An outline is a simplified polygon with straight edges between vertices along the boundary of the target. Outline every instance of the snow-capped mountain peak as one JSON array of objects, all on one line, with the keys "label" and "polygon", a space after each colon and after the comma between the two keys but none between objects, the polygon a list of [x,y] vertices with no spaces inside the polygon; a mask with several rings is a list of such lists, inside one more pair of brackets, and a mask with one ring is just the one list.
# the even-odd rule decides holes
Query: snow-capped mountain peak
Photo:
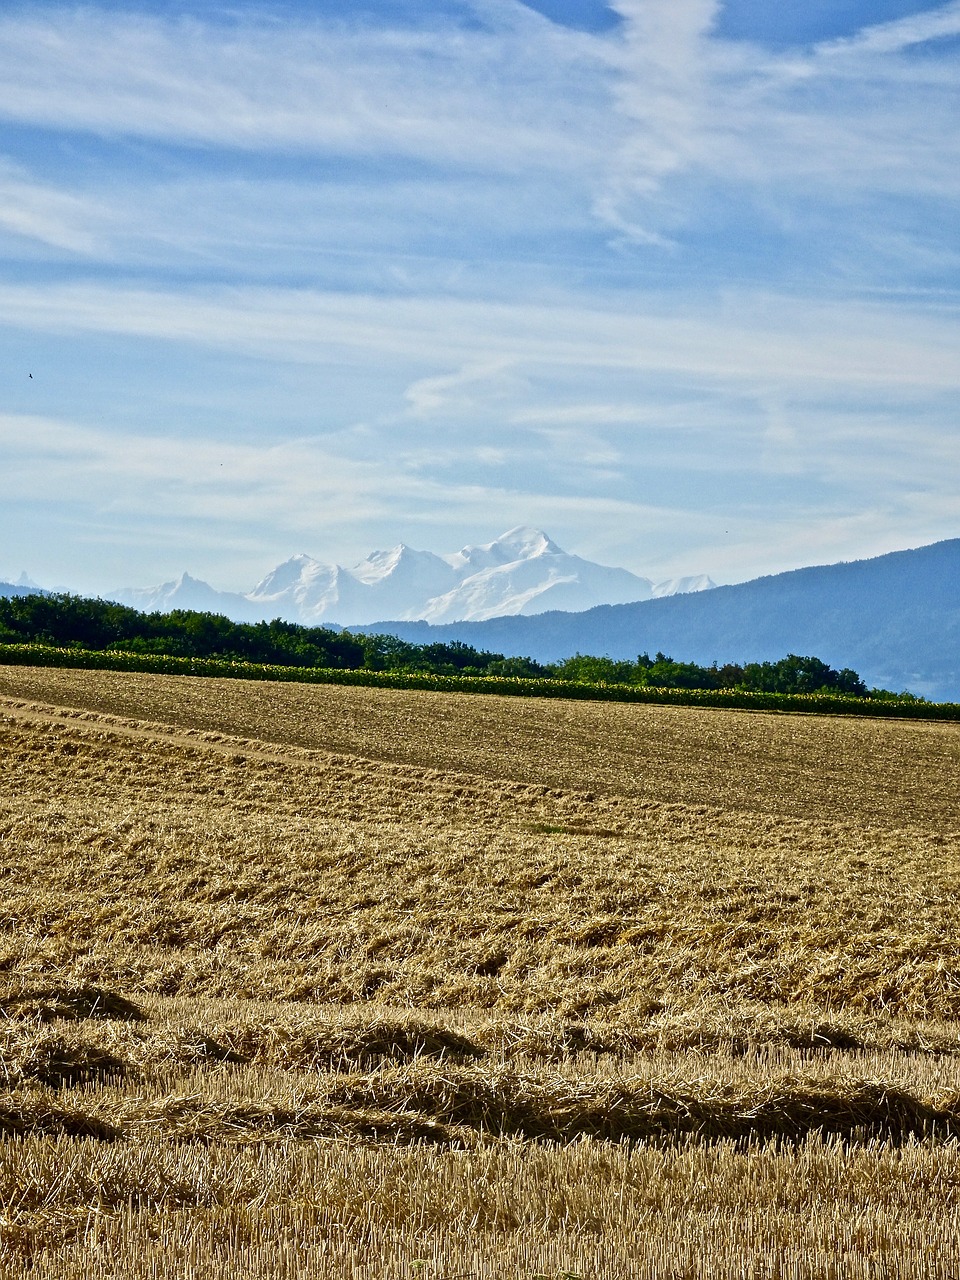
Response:
[{"label": "snow-capped mountain peak", "polygon": [[332,566],[324,564],[304,553],[299,553],[276,567],[262,579],[258,583],[249,594],[250,598],[266,600],[276,598],[288,591],[297,589],[307,582],[313,581],[320,577],[325,579],[329,577]]},{"label": "snow-capped mountain peak", "polygon": [[396,572],[408,557],[409,548],[403,542],[390,549],[374,551],[366,559],[359,562],[351,569],[351,573],[359,580],[369,583],[380,581]]},{"label": "snow-capped mountain peak", "polygon": [[626,570],[598,565],[569,554],[540,531],[520,527],[481,548],[464,548],[460,582],[454,589],[427,602],[421,617],[434,623],[461,620],[485,620],[496,616],[539,613],[549,610],[578,611],[603,603],[624,603],[651,598],[653,583]]},{"label": "snow-capped mountain peak", "polygon": [[396,547],[383,551],[376,551],[351,569],[350,573],[360,581],[369,584],[379,583],[389,578],[409,577],[428,577],[443,581],[451,577],[450,567],[447,561],[431,552],[416,550],[400,542]]},{"label": "snow-capped mountain peak", "polygon": [[516,526],[488,544],[466,546],[449,558],[447,563],[460,572],[477,571],[536,558],[548,554],[565,554],[543,531],[527,526]]},{"label": "snow-capped mountain peak", "polygon": [[207,583],[184,572],[178,578],[149,588],[126,588],[112,594],[112,598],[145,612],[159,612],[166,613],[176,610],[221,613],[240,621],[251,621],[263,615],[241,594],[218,591]]},{"label": "snow-capped mountain peak", "polygon": [[153,589],[120,591],[115,598],[143,609],[193,608],[221,612],[240,620],[278,617],[310,625],[332,622],[347,626],[399,620],[462,621],[557,610],[576,612],[601,604],[629,603],[714,585],[703,575],[656,584],[625,569],[606,567],[566,553],[541,530],[517,525],[490,543],[466,546],[448,557],[400,545],[374,552],[349,569],[299,553],[275,567],[246,595],[218,591],[188,574]]}]

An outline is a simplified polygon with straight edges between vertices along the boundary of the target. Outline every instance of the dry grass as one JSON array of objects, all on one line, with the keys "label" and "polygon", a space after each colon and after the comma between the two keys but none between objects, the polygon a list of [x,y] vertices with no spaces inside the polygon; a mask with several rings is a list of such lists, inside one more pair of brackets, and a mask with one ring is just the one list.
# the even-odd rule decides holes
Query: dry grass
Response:
[{"label": "dry grass", "polygon": [[97,1144],[85,1149],[70,1140],[27,1139],[12,1151],[17,1163],[0,1169],[4,1193],[16,1189],[48,1221],[49,1166],[59,1160],[60,1228],[65,1242],[58,1248],[36,1249],[24,1229],[19,1265],[11,1248],[8,1275],[71,1277],[421,1277],[425,1280],[459,1277],[630,1277],[639,1280],[707,1276],[804,1278],[947,1277],[958,1260],[957,1168],[953,1148],[855,1149],[815,1141],[791,1151],[738,1151],[731,1146],[629,1149],[589,1141],[563,1148],[498,1145],[471,1152],[438,1152],[425,1148],[357,1147],[322,1141],[263,1148],[171,1144],[148,1138],[131,1150]]},{"label": "dry grass", "polygon": [[957,828],[960,809],[960,724],[759,713],[695,708],[606,704],[226,680],[205,680],[161,675],[0,667],[0,693],[174,726],[411,765],[550,787],[697,805],[706,802],[722,807],[799,817],[845,818],[898,827],[905,821]]},{"label": "dry grass", "polygon": [[690,709],[547,702],[18,668],[0,673],[0,883],[0,1271],[5,1277],[216,1276],[430,1277],[946,1276],[960,1269],[960,845],[957,798],[960,726],[787,717]]}]

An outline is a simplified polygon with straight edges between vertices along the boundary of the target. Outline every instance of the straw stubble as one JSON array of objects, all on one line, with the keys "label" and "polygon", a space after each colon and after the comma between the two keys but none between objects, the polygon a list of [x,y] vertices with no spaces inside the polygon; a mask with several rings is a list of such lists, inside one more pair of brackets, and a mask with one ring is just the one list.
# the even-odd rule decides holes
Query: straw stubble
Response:
[{"label": "straw stubble", "polygon": [[955,726],[556,702],[24,669],[3,671],[0,867],[4,888],[0,943],[5,1021],[0,1026],[4,1276],[399,1276],[946,1275],[958,1246],[960,1091],[960,868],[955,799],[960,736]]}]

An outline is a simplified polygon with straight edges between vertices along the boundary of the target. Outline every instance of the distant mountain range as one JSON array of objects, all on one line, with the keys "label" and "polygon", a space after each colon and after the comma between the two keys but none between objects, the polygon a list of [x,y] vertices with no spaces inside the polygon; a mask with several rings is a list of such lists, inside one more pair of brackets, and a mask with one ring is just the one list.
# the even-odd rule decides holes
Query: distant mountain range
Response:
[{"label": "distant mountain range", "polygon": [[[444,558],[404,547],[374,554],[350,571],[299,555],[276,569],[247,595],[224,593],[186,575],[153,591],[127,591],[113,595],[142,610],[195,609],[220,612],[240,621],[282,616],[298,622],[349,622],[353,630],[390,633],[415,643],[460,640],[481,649],[545,661],[561,660],[578,652],[633,659],[640,653],[662,651],[677,659],[701,663],[776,660],[790,652],[816,656],[833,666],[855,668],[870,686],[909,691],[937,700],[960,701],[960,538],[856,562],[806,568],[714,589],[707,577],[656,584],[623,570],[606,568],[564,553],[540,531],[518,528],[491,543]],[[37,588],[24,582],[0,585],[0,595],[24,594]]]},{"label": "distant mountain range", "polygon": [[34,594],[50,594],[29,578],[27,574],[23,571],[16,580],[8,582],[0,581],[0,596],[10,597]]},{"label": "distant mountain range", "polygon": [[248,594],[221,592],[186,573],[176,580],[146,589],[126,588],[110,593],[110,598],[148,612],[184,609],[220,612],[238,621],[280,618],[307,625],[371,623],[385,617],[433,622],[478,621],[506,615],[533,615],[549,610],[582,611],[604,603],[623,603],[709,589],[715,585],[705,574],[656,583],[622,568],[608,568],[565,552],[542,531],[520,526],[487,543],[444,556],[399,545],[388,551],[377,551],[350,569],[299,554],[269,572]]},{"label": "distant mountain range", "polygon": [[578,652],[633,660],[642,652],[662,651],[677,659],[704,664],[776,660],[790,652],[816,656],[833,666],[855,668],[870,686],[908,691],[937,700],[960,701],[960,538],[860,561],[808,568],[765,577],[703,593],[597,607],[581,613],[551,612],[535,617],[508,617],[438,626],[401,620],[383,621],[362,630],[386,632],[415,643],[460,640],[478,648],[545,661],[561,660]]}]

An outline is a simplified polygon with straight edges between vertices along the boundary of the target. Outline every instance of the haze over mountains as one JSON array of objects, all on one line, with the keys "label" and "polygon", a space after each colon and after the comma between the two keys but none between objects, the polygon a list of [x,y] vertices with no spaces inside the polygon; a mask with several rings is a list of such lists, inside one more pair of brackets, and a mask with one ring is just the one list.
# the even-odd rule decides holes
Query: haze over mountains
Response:
[{"label": "haze over mountains", "polygon": [[326,563],[304,554],[296,555],[267,574],[248,594],[221,592],[188,574],[153,588],[112,591],[110,598],[148,612],[181,608],[220,612],[238,621],[280,618],[307,625],[372,623],[385,618],[405,620],[421,619],[434,623],[483,620],[506,615],[534,615],[549,610],[582,611],[600,604],[623,603],[712,588],[714,584],[705,574],[656,583],[627,570],[602,566],[565,552],[542,531],[518,525],[489,544],[467,547],[446,557],[400,545],[386,551],[376,551],[352,568]]},{"label": "haze over mountains", "polygon": [[[540,532],[518,528],[491,543],[444,558],[404,547],[374,554],[350,571],[298,555],[272,572],[248,595],[223,593],[187,575],[158,589],[115,593],[143,610],[182,608],[220,612],[242,622],[282,616],[301,622],[350,622],[351,629],[384,632],[417,643],[460,640],[481,649],[545,661],[561,660],[578,652],[633,659],[640,653],[662,651],[679,660],[704,664],[776,660],[791,652],[817,656],[836,668],[853,667],[870,686],[909,691],[937,700],[960,701],[960,538],[855,562],[806,568],[708,590],[709,578],[657,584],[623,570],[602,567],[566,554]],[[26,594],[37,588],[28,581],[0,585],[0,595]],[[614,603],[587,605],[598,596]]]},{"label": "haze over mountains", "polygon": [[960,701],[960,538],[860,561],[799,569],[701,593],[596,608],[576,614],[552,612],[536,617],[516,617],[434,626],[421,622],[389,621],[363,630],[380,630],[416,643],[459,640],[483,649],[545,661],[561,660],[577,652],[626,659],[660,650],[679,660],[703,664],[775,660],[791,653],[817,656],[834,667],[853,667],[871,687],[910,691],[934,700]]}]

